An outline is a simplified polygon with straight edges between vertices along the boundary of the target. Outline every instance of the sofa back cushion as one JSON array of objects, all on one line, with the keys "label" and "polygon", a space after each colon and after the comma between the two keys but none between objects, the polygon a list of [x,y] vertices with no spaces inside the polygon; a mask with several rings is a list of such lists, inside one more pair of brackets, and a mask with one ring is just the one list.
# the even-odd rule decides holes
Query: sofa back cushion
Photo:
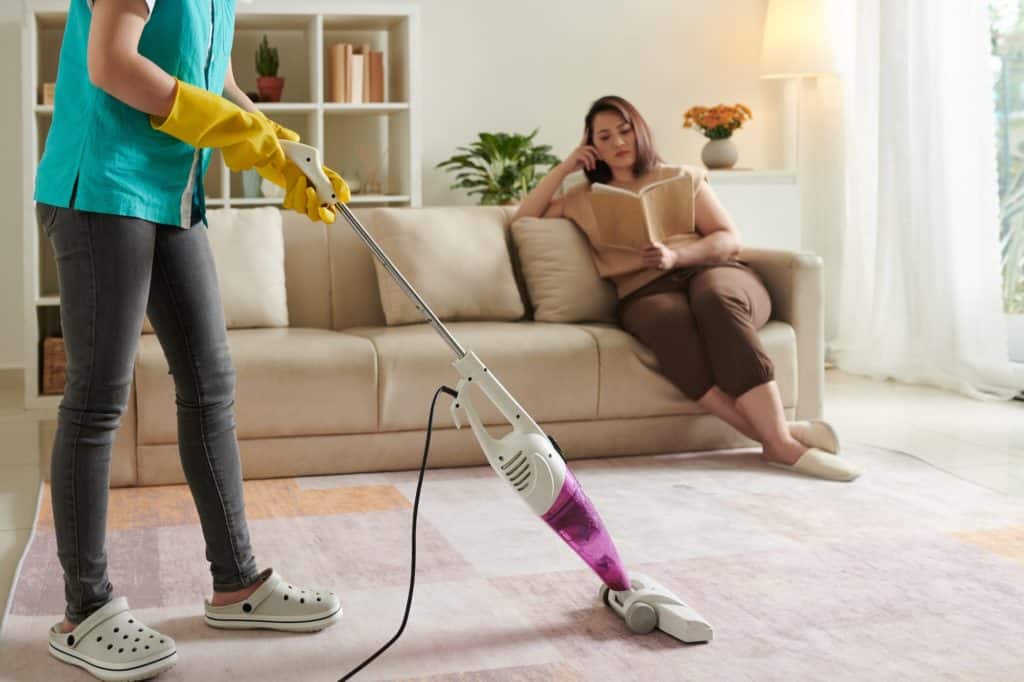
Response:
[{"label": "sofa back cushion", "polygon": [[[525,308],[512,266],[507,228],[507,211],[499,207],[439,207],[418,209],[377,209],[373,217],[371,233],[394,264],[440,319],[448,321],[514,321],[524,318]],[[388,326],[422,322],[425,318],[380,262],[373,259],[381,304]]]},{"label": "sofa back cushion", "polygon": [[[287,327],[294,324],[289,315],[290,293],[287,289],[284,240],[281,211],[272,207],[244,209],[212,209],[207,212],[208,236],[217,274],[226,328],[262,328]],[[142,333],[151,335],[154,331],[147,315],[143,322]]]},{"label": "sofa back cushion", "polygon": [[[399,305],[407,299],[377,261],[368,247],[341,216],[331,225],[310,222],[306,217],[291,211],[282,211],[283,217],[288,304],[291,326],[343,330],[348,328],[385,326],[388,322],[381,299],[381,282]],[[435,311],[445,319],[466,319],[450,317],[452,303],[459,304],[460,292],[437,291],[452,286],[461,276],[458,260],[444,252],[431,257],[418,253],[413,260],[408,240],[396,236],[404,230],[423,235],[438,231],[435,226],[446,226],[449,234],[468,235],[472,245],[482,229],[489,236],[480,247],[500,264],[498,280],[485,280],[486,284],[478,293],[485,297],[498,288],[500,294],[498,303],[505,307],[501,318],[490,316],[483,319],[519,319],[522,315],[525,287],[517,270],[514,274],[515,298],[508,287],[508,225],[512,208],[461,206],[438,208],[354,208],[353,213]],[[429,264],[429,276],[410,272]],[[424,319],[416,312],[412,323]],[[492,303],[485,299],[483,308]]]},{"label": "sofa back cushion", "polygon": [[533,310],[533,318],[538,321],[565,323],[592,322],[615,322],[615,308],[617,301],[615,286],[598,274],[587,238],[574,223],[566,219],[523,218],[513,223],[511,230],[516,252]]},{"label": "sofa back cushion", "polygon": [[331,329],[331,286],[328,235],[328,227],[320,222],[313,223],[305,216],[292,211],[278,211],[282,214],[285,251],[284,261],[287,286],[287,298],[290,326],[300,328]]},{"label": "sofa back cushion", "polygon": [[208,212],[209,240],[216,267],[227,328],[289,327],[286,287],[284,244],[281,212],[273,207],[243,209],[216,209]]},{"label": "sofa back cushion", "polygon": [[[385,326],[384,313],[381,304],[374,264],[374,258],[367,246],[343,217],[339,216],[334,224],[327,226],[331,286],[328,293],[332,314],[332,329],[339,330],[355,327],[376,326]],[[353,213],[370,234],[374,234],[378,209],[365,209],[353,209]]]}]

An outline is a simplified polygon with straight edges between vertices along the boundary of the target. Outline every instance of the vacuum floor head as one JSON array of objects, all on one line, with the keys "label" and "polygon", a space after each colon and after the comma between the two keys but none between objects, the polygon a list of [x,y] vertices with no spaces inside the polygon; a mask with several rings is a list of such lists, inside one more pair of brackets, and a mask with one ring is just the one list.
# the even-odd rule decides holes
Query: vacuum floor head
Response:
[{"label": "vacuum floor head", "polygon": [[626,621],[631,631],[638,634],[646,634],[658,629],[685,643],[705,643],[713,638],[713,628],[698,612],[661,584],[643,574],[632,574],[631,579],[632,589],[621,591],[612,590],[606,586],[601,586],[600,595],[605,604]]}]

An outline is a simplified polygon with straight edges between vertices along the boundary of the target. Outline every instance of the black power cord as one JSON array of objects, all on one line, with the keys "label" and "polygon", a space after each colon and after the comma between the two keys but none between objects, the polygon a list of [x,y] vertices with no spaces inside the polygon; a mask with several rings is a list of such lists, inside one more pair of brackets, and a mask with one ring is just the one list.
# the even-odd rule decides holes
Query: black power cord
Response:
[{"label": "black power cord", "polygon": [[403,618],[399,629],[391,639],[373,654],[342,677],[338,682],[345,682],[354,676],[383,653],[399,639],[405,629],[409,616],[414,592],[416,568],[416,535],[419,501],[430,445],[435,407],[438,396],[443,392],[457,399],[458,393],[449,387],[442,385],[436,390],[431,403],[428,420],[428,430],[426,435],[424,451],[417,484],[412,516],[411,554],[410,580],[406,606]]}]

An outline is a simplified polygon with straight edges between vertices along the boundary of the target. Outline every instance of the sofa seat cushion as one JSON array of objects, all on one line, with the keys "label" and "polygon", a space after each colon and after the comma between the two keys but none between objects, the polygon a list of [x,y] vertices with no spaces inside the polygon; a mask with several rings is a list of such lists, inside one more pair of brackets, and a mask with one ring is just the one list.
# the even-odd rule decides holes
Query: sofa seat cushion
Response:
[{"label": "sofa seat cushion", "polygon": [[[598,417],[605,418],[645,417],[679,414],[699,414],[705,411],[684,395],[667,379],[659,373],[657,360],[654,353],[618,326],[606,324],[587,324],[576,326],[593,335],[598,345],[600,358],[600,380]],[[759,332],[759,336],[775,366],[775,376],[785,408],[795,407],[797,399],[797,366],[795,334],[791,326],[783,322],[769,321]]]},{"label": "sofa seat cushion", "polygon": [[[373,344],[365,338],[328,330],[292,328],[229,330],[228,342],[236,376],[236,414],[238,439],[376,432],[377,365]],[[145,445],[174,443],[178,440],[174,384],[163,352],[155,335],[144,335],[140,340],[135,369],[139,432],[139,443]]]},{"label": "sofa seat cushion", "polygon": [[[598,350],[593,335],[575,325],[528,322],[455,322],[446,325],[465,350],[473,350],[526,411],[538,422],[593,419],[597,416],[598,384]],[[455,354],[428,323],[396,327],[368,327],[347,329],[346,333],[363,336],[375,345],[380,369],[380,427],[381,431],[420,430],[426,428],[430,400],[438,385],[456,386],[459,376],[451,365]],[[506,424],[498,410],[478,392],[474,392],[478,411],[485,424]],[[453,426],[446,398],[435,412],[435,426],[445,428]],[[504,434],[503,430],[495,429],[494,435]]]}]

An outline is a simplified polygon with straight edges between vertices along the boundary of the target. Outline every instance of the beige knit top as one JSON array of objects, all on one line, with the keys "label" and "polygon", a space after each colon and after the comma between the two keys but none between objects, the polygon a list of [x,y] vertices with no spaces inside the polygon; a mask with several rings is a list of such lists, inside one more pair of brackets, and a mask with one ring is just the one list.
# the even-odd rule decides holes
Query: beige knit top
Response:
[{"label": "beige knit top", "polygon": [[[620,299],[665,274],[665,271],[645,267],[640,263],[642,250],[617,245],[601,243],[598,237],[595,209],[590,199],[593,194],[590,183],[581,183],[564,194],[563,215],[574,222],[588,237],[596,267],[600,276],[611,279],[615,285]],[[689,178],[689,191],[682,194],[689,199],[677,207],[683,226],[679,234],[671,235],[664,240],[666,246],[673,248],[692,238],[695,227],[694,207],[696,194],[707,179],[707,171],[695,166],[676,166],[660,165],[643,179],[643,183],[626,188],[636,192],[648,183],[683,174]]]}]

